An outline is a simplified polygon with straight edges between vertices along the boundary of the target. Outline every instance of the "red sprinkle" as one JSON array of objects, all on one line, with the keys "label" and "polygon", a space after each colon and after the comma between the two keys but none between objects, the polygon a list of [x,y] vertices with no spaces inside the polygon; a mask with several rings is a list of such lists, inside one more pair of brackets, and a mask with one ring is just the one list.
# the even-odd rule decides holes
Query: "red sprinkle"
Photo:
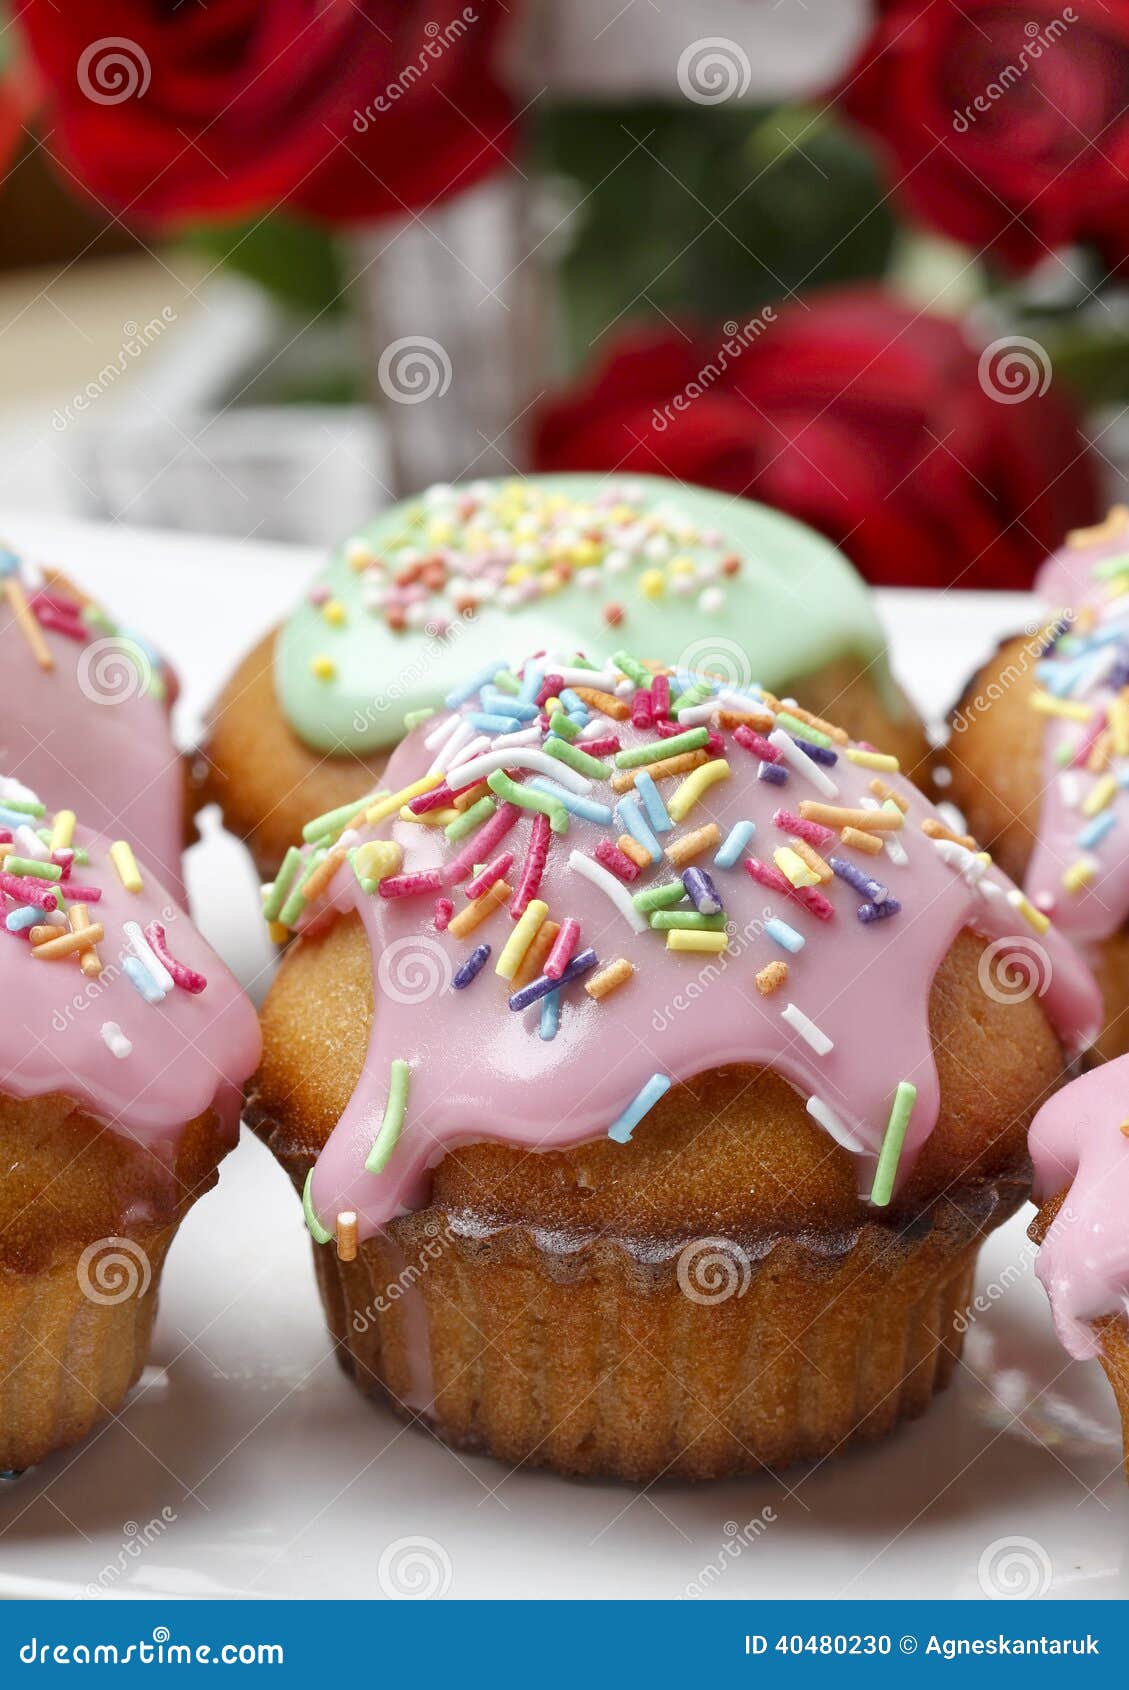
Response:
[{"label": "red sprinkle", "polygon": [[379,882],[378,890],[381,897],[388,898],[396,898],[416,895],[428,892],[441,892],[443,885],[442,875],[438,869],[430,870],[386,877]]},{"label": "red sprinkle", "polygon": [[518,886],[510,905],[510,917],[516,922],[526,909],[539,887],[546,861],[550,843],[550,820],[547,814],[537,811],[533,816],[529,847]]},{"label": "red sprinkle", "polygon": [[100,901],[103,892],[97,887],[88,887],[72,885],[67,881],[67,896],[72,902],[93,903]]},{"label": "red sprinkle", "polygon": [[437,900],[435,910],[434,924],[436,932],[442,932],[446,930],[454,912],[454,905],[451,899],[442,897]]},{"label": "red sprinkle", "polygon": [[594,852],[594,858],[624,882],[633,882],[638,876],[640,871],[637,865],[609,840],[600,840]]},{"label": "red sprinkle", "polygon": [[632,725],[638,729],[646,729],[652,726],[654,720],[653,701],[651,691],[644,689],[638,689],[633,696],[631,708],[631,717]]},{"label": "red sprinkle", "polygon": [[786,895],[791,894],[794,889],[786,878],[779,870],[755,857],[749,856],[744,863],[745,869],[752,879],[765,888]]},{"label": "red sprinkle", "polygon": [[577,946],[580,930],[578,921],[574,918],[568,917],[562,923],[543,967],[544,976],[555,980],[560,979]]},{"label": "red sprinkle", "polygon": [[623,623],[625,614],[623,607],[615,603],[610,603],[604,608],[603,615],[606,624],[610,627],[617,627]]},{"label": "red sprinkle", "polygon": [[174,958],[168,949],[164,927],[158,921],[153,921],[144,928],[144,935],[154,953],[172,977],[176,986],[192,994],[198,994],[206,988],[207,981],[205,976]]},{"label": "red sprinkle", "polygon": [[468,898],[474,899],[479,897],[506,874],[513,865],[514,857],[513,852],[507,851],[500,854],[468,883],[465,890]]},{"label": "red sprinkle", "polygon": [[408,807],[412,814],[422,814],[450,804],[457,792],[465,789],[452,789],[445,780],[436,787],[410,801]]},{"label": "red sprinkle", "polygon": [[488,857],[490,853],[517,821],[522,812],[517,805],[503,803],[496,811],[472,836],[460,852],[448,862],[443,872],[443,880],[446,885],[457,885],[471,874],[476,863]]},{"label": "red sprinkle", "polygon": [[613,754],[621,749],[621,741],[617,735],[610,734],[605,736],[588,740],[581,739],[578,743],[581,749],[591,756],[600,757]]},{"label": "red sprinkle", "polygon": [[560,692],[564,687],[564,682],[562,676],[550,674],[545,676],[542,685],[534,702],[539,707],[544,706],[550,698],[558,698]]},{"label": "red sprinkle", "polygon": [[49,601],[38,599],[32,605],[36,618],[41,626],[58,632],[80,643],[86,643],[89,637],[89,629],[72,613],[61,610]]},{"label": "red sprinkle", "polygon": [[670,693],[669,678],[664,675],[656,675],[653,680],[651,688],[653,715],[656,722],[668,719],[670,707]]},{"label": "red sprinkle", "polygon": [[832,903],[814,887],[793,887],[788,883],[788,894],[804,906],[810,913],[824,922],[833,918],[835,912]]},{"label": "red sprinkle", "polygon": [[58,906],[58,899],[49,882],[28,877],[19,877],[0,871],[0,890],[24,905],[29,904],[46,911],[55,910]]},{"label": "red sprinkle", "polygon": [[743,723],[734,730],[733,737],[736,742],[760,760],[772,763],[781,762],[781,752],[766,739]]},{"label": "red sprinkle", "polygon": [[815,822],[798,817],[786,809],[782,808],[775,811],[772,818],[775,825],[787,833],[803,840],[814,848],[818,849],[836,837],[833,830]]}]

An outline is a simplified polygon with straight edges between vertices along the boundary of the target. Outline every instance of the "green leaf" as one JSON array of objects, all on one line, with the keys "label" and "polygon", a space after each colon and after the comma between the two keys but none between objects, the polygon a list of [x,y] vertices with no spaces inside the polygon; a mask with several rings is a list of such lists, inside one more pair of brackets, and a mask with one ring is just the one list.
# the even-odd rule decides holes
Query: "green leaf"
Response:
[{"label": "green leaf", "polygon": [[240,224],[200,225],[190,230],[184,238],[190,249],[201,252],[254,281],[284,303],[310,316],[343,309],[342,299],[345,277],[335,237],[319,226],[287,212],[276,212]]}]

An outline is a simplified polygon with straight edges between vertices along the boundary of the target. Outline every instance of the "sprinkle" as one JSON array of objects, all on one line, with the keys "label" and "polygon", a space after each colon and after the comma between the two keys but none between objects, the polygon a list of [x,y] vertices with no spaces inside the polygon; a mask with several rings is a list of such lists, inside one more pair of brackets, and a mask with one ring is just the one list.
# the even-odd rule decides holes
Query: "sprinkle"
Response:
[{"label": "sprinkle", "polygon": [[541,900],[533,899],[521,915],[501,952],[494,971],[500,978],[511,980],[537,932],[548,913],[548,906]]},{"label": "sprinkle", "polygon": [[59,810],[55,816],[49,842],[49,849],[53,852],[69,848],[73,842],[76,820],[75,812],[71,810]]},{"label": "sprinkle", "polygon": [[644,769],[637,772],[635,779],[635,789],[642,801],[649,824],[657,835],[671,830],[674,825],[651,773]]},{"label": "sprinkle", "polygon": [[406,731],[410,732],[435,716],[435,710],[429,707],[424,707],[419,709],[406,712],[403,719],[403,724]]},{"label": "sprinkle", "polygon": [[22,585],[15,575],[9,575],[4,582],[4,589],[15,620],[38,666],[45,671],[54,669],[54,659],[49,647],[44,639],[38,623],[29,605]]},{"label": "sprinkle", "polygon": [[403,1128],[411,1073],[410,1063],[395,1058],[391,1063],[388,1101],[380,1129],[364,1165],[367,1172],[377,1174],[384,1170],[394,1150]]},{"label": "sprinkle", "polygon": [[728,949],[728,935],[724,932],[694,929],[681,926],[667,930],[667,947],[669,951],[721,954]]},{"label": "sprinkle", "polygon": [[728,779],[731,771],[728,761],[722,758],[709,761],[692,772],[679,786],[669,799],[667,807],[674,822],[681,822],[709,788],[720,781]]},{"label": "sprinkle", "polygon": [[291,846],[286,852],[274,883],[264,890],[266,894],[263,905],[263,916],[266,921],[273,922],[278,920],[296,876],[304,860],[299,847]]},{"label": "sprinkle", "polygon": [[1097,865],[1092,859],[1083,857],[1076,860],[1062,875],[1062,884],[1066,890],[1073,893],[1092,882],[1096,873]]},{"label": "sprinkle", "polygon": [[631,962],[623,958],[619,958],[602,968],[585,983],[585,991],[589,996],[598,1001],[609,995],[623,985],[633,977],[635,970]]},{"label": "sprinkle", "polygon": [[560,925],[551,950],[544,964],[544,972],[547,977],[554,980],[560,979],[577,946],[580,930],[578,921],[574,918],[569,917]]},{"label": "sprinkle", "polygon": [[928,837],[935,839],[946,839],[973,852],[977,847],[977,842],[972,836],[960,833],[946,825],[935,817],[926,817],[921,822],[921,831]]},{"label": "sprinkle", "polygon": [[885,1131],[871,1190],[871,1201],[877,1206],[887,1206],[891,1199],[906,1135],[916,1098],[916,1087],[904,1079],[897,1086]]},{"label": "sprinkle", "polygon": [[672,757],[697,750],[707,745],[710,731],[704,727],[697,727],[671,737],[620,751],[615,756],[616,767],[622,771],[666,761]]},{"label": "sprinkle", "polygon": [[102,942],[105,936],[104,927],[99,923],[93,923],[84,929],[62,933],[46,942],[33,946],[30,955],[45,960],[53,960],[71,955]]},{"label": "sprinkle", "polygon": [[639,910],[646,912],[661,908],[669,908],[683,902],[685,898],[685,888],[681,880],[650,886],[634,894],[633,902]]},{"label": "sprinkle", "polygon": [[158,963],[167,971],[176,987],[196,996],[206,989],[207,981],[204,975],[175,958],[169,950],[164,927],[156,920],[146,926],[143,935]]},{"label": "sprinkle", "polygon": [[888,889],[878,880],[868,875],[849,860],[835,856],[829,859],[829,865],[834,872],[862,896],[876,903],[884,902],[889,896]]},{"label": "sprinkle", "polygon": [[496,660],[483,668],[475,672],[449,691],[445,698],[444,703],[449,710],[456,710],[471,699],[484,686],[493,681],[496,673],[503,666]]},{"label": "sprinkle", "polygon": [[887,895],[881,902],[871,901],[861,903],[856,910],[856,916],[861,923],[868,924],[888,918],[900,913],[901,905],[898,900]]},{"label": "sprinkle", "polygon": [[377,795],[369,794],[363,798],[354,802],[337,808],[313,819],[303,827],[302,836],[306,842],[311,843],[327,838],[335,838],[372,803]]},{"label": "sprinkle", "polygon": [[789,952],[794,954],[799,952],[805,944],[805,938],[780,918],[772,917],[763,924],[766,935],[771,938]]},{"label": "sprinkle", "polygon": [[609,1128],[607,1136],[616,1142],[623,1144],[630,1141],[635,1127],[669,1090],[672,1084],[671,1078],[657,1072],[645,1084],[636,1096]]},{"label": "sprinkle", "polygon": [[756,827],[752,821],[745,820],[735,823],[714,857],[714,866],[718,868],[729,869],[734,867],[742,853],[755,835]]},{"label": "sprinkle", "polygon": [[26,931],[42,921],[43,911],[33,905],[26,905],[8,912],[5,918],[5,926],[9,932],[17,933]]},{"label": "sprinkle", "polygon": [[508,900],[512,894],[512,888],[503,881],[499,881],[480,897],[471,901],[455,916],[449,921],[448,930],[454,938],[462,938],[473,931]]},{"label": "sprinkle", "polygon": [[120,840],[111,844],[109,854],[112,863],[124,888],[131,893],[137,894],[143,891],[143,881],[132,850],[128,842]]},{"label": "sprinkle", "polygon": [[345,847],[337,846],[316,861],[302,882],[301,892],[306,904],[313,902],[325,892],[334,876],[346,860],[347,854]]},{"label": "sprinkle", "polygon": [[615,810],[616,817],[623,828],[646,852],[649,862],[656,863],[662,861],[662,848],[640,806],[638,798],[634,796],[625,796],[618,801]]},{"label": "sprinkle", "polygon": [[126,976],[148,1005],[155,1005],[164,1001],[165,993],[160,990],[143,964],[136,956],[123,958],[122,968]]},{"label": "sprinkle", "polygon": [[612,655],[612,664],[639,687],[648,688],[652,677],[642,664],[627,651],[621,650]]},{"label": "sprinkle", "polygon": [[556,736],[549,736],[544,742],[544,752],[556,761],[564,764],[580,776],[598,780],[607,780],[612,772],[610,765],[590,755],[578,746]]},{"label": "sprinkle", "polygon": [[1081,811],[1084,816],[1091,817],[1099,813],[1109,805],[1117,790],[1117,782],[1114,776],[1107,774],[1095,783],[1081,805]]},{"label": "sprinkle", "polygon": [[39,859],[22,857],[12,853],[4,858],[5,872],[13,875],[28,877],[44,881],[57,882],[62,879],[62,868],[58,865]]},{"label": "sprinkle", "polygon": [[621,834],[615,842],[616,848],[627,857],[641,869],[651,866],[652,860],[650,852],[629,834]]},{"label": "sprinkle", "polygon": [[316,679],[327,681],[334,679],[337,673],[335,664],[326,654],[322,653],[314,656],[310,664],[310,671]]},{"label": "sprinkle", "polygon": [[513,852],[507,851],[500,854],[468,882],[465,889],[468,898],[478,898],[499,880],[503,879],[514,863]]},{"label": "sprinkle", "polygon": [[623,916],[634,931],[643,932],[647,930],[647,921],[636,907],[630,895],[625,888],[605,866],[577,850],[573,850],[568,858],[570,866],[603,892]]},{"label": "sprinkle", "polygon": [[1007,902],[1022,915],[1035,932],[1039,934],[1045,933],[1051,925],[1047,916],[1034,907],[1034,906],[1019,889],[1012,889],[1007,894]]},{"label": "sprinkle", "polygon": [[711,822],[673,841],[666,849],[666,856],[673,866],[681,870],[684,865],[703,852],[717,846],[720,842],[720,830],[716,823]]},{"label": "sprinkle", "polygon": [[556,1036],[560,1022],[560,989],[555,989],[542,996],[539,1027],[539,1037],[544,1041],[549,1042]]},{"label": "sprinkle", "polygon": [[805,842],[816,849],[820,849],[835,837],[833,830],[795,815],[786,809],[780,808],[775,811],[772,818],[774,824],[783,831]]},{"label": "sprinkle", "polygon": [[434,927],[437,932],[443,932],[447,930],[454,912],[454,905],[451,899],[447,897],[440,897],[436,902],[434,921]]},{"label": "sprinkle", "polygon": [[404,874],[387,876],[379,882],[378,891],[381,897],[387,899],[415,896],[427,893],[440,893],[443,888],[443,878],[440,869],[432,869]]},{"label": "sprinkle", "polygon": [[788,965],[784,961],[776,960],[760,968],[755,977],[755,983],[759,993],[765,996],[770,995],[786,983],[789,975]]},{"label": "sprinkle", "polygon": [[746,725],[742,725],[736,729],[733,736],[735,741],[754,756],[763,761],[773,765],[781,761],[781,754],[769,740]]},{"label": "sprinkle", "polygon": [[776,848],[773,852],[773,860],[776,866],[794,888],[818,885],[820,878],[792,848],[785,846]]},{"label": "sprinkle", "polygon": [[828,1055],[834,1048],[833,1041],[790,1001],[781,1012],[781,1018],[820,1056]]},{"label": "sprinkle", "polygon": [[389,840],[367,841],[358,847],[353,855],[353,867],[357,878],[362,884],[377,883],[385,877],[398,873],[403,864],[403,849],[397,842]]},{"label": "sprinkle", "polygon": [[798,704],[795,700],[789,699],[786,703],[787,711],[806,728],[816,730],[833,743],[846,747],[849,737],[845,730],[812,713]]},{"label": "sprinkle", "polygon": [[128,1058],[132,1052],[132,1044],[122,1031],[118,1023],[111,1021],[107,1021],[102,1024],[100,1031],[103,1041],[114,1057],[120,1060]]},{"label": "sprinkle", "polygon": [[523,809],[536,811],[547,815],[552,832],[560,834],[569,831],[569,812],[562,803],[545,793],[516,783],[502,769],[496,769],[488,775],[487,780],[492,790],[506,802]]},{"label": "sprinkle", "polygon": [[333,1234],[323,1227],[318,1219],[312,1203],[311,1187],[315,1169],[311,1167],[307,1175],[303,1190],[303,1213],[308,1230],[316,1243],[323,1244],[330,1242]]},{"label": "sprinkle", "polygon": [[335,1225],[336,1247],[338,1259],[347,1263],[355,1260],[358,1252],[358,1225],[356,1212],[352,1210],[343,1210],[337,1215]]},{"label": "sprinkle", "polygon": [[[447,863],[442,871],[445,884],[456,885],[472,873],[476,863],[487,859],[494,848],[515,824],[521,813],[517,806],[510,804],[502,804],[486,819],[481,829],[456,856]],[[479,824],[473,823],[468,831],[472,831]]]},{"label": "sprinkle", "polygon": [[700,914],[711,916],[722,913],[723,905],[712,879],[706,870],[691,866],[684,871],[681,878],[688,897]]},{"label": "sprinkle", "polygon": [[1031,708],[1042,714],[1061,717],[1068,720],[1079,722],[1089,722],[1093,716],[1093,707],[1075,700],[1057,698],[1045,691],[1037,690],[1031,693],[1028,701]]},{"label": "sprinkle", "polygon": [[494,799],[487,794],[478,800],[462,813],[457,819],[444,825],[444,836],[452,843],[457,843],[477,829],[493,815],[497,808]]},{"label": "sprinkle", "polygon": [[551,814],[539,813],[534,815],[531,828],[529,847],[511,912],[512,918],[516,921],[523,917],[541,882],[550,844]]},{"label": "sprinkle", "polygon": [[123,923],[123,933],[141,966],[150,978],[161,999],[174,989],[174,981],[170,972],[161,961],[137,922],[130,920]]},{"label": "sprinkle", "polygon": [[906,866],[909,860],[907,854],[899,841],[895,837],[891,836],[885,840],[884,849],[891,862],[896,866],[902,867]]},{"label": "sprinkle", "polygon": [[782,709],[776,715],[776,725],[790,734],[821,749],[828,749],[831,745],[831,738],[815,727],[800,720],[789,712]]},{"label": "sprinkle", "polygon": [[58,898],[47,882],[29,877],[19,877],[0,870],[0,890],[21,904],[30,904],[42,911],[52,911],[58,907]]},{"label": "sprinkle", "polygon": [[[686,773],[703,765],[710,760],[708,752],[702,749],[684,753],[652,763],[647,771],[654,781]],[[612,775],[611,786],[617,792],[627,792],[637,785],[636,771],[619,771]]]},{"label": "sprinkle", "polygon": [[513,977],[511,984],[512,990],[518,990],[543,974],[545,963],[559,932],[559,924],[548,918],[541,925]]},{"label": "sprinkle", "polygon": [[830,1105],[816,1096],[811,1096],[806,1103],[806,1110],[816,1121],[841,1147],[854,1154],[864,1154],[865,1147],[843,1124]]},{"label": "sprinkle", "polygon": [[904,817],[901,811],[895,808],[867,809],[855,809],[828,805],[812,800],[803,800],[798,807],[802,818],[818,822],[835,830],[848,827],[866,831],[884,831],[900,829],[904,824]]},{"label": "sprinkle", "polygon": [[491,953],[491,946],[487,943],[482,943],[476,947],[470,956],[455,973],[452,982],[453,989],[462,990],[471,984],[485,965]]},{"label": "sprinkle", "polygon": [[640,867],[632,858],[609,840],[600,840],[596,847],[594,854],[595,859],[620,880],[629,883],[638,878]]},{"label": "sprinkle", "polygon": [[570,813],[603,826],[609,825],[613,819],[613,813],[610,806],[573,793],[550,780],[537,776],[528,783],[529,789],[544,793],[560,803]]},{"label": "sprinkle", "polygon": [[629,720],[631,712],[628,706],[609,692],[578,685],[575,689],[579,698],[591,708],[598,711],[614,720]]},{"label": "sprinkle", "polygon": [[652,930],[667,931],[678,929],[719,932],[726,929],[727,919],[724,913],[706,914],[682,907],[666,910],[656,910],[650,914],[649,923]]},{"label": "sprinkle", "polygon": [[537,748],[525,746],[490,750],[449,771],[451,783],[466,785],[483,778],[496,790],[491,775],[513,768],[525,769],[559,780],[561,784],[578,793],[590,791],[590,780],[576,771],[567,763]]},{"label": "sprinkle", "polygon": [[904,813],[908,813],[908,799],[880,778],[876,777],[869,782],[869,790],[883,802],[891,802],[898,806]]},{"label": "sprinkle", "polygon": [[872,769],[895,773],[901,772],[898,757],[856,747],[850,746],[845,749],[845,757],[854,764]]},{"label": "sprinkle", "polygon": [[579,726],[563,711],[559,710],[554,713],[549,722],[550,733],[560,739],[571,742],[576,739],[580,731]]},{"label": "sprinkle", "polygon": [[[80,968],[85,978],[96,979],[101,975],[103,965],[96,946],[89,946],[79,953]],[[67,921],[72,932],[82,932],[88,929],[91,925],[88,909],[84,902],[77,902],[70,905],[67,914]]]},{"label": "sprinkle", "polygon": [[[776,748],[783,760],[788,763],[793,771],[804,778],[819,791],[829,798],[837,798],[839,790],[837,786],[810,755],[782,729],[776,727],[769,736],[769,743]],[[801,815],[806,813],[801,805]]]},{"label": "sprinkle", "polygon": [[435,773],[426,776],[395,793],[388,794],[372,803],[365,813],[365,819],[369,826],[375,825],[389,816],[394,815],[414,798],[430,791],[442,783],[442,775]]},{"label": "sprinkle", "polygon": [[815,876],[818,884],[827,884],[833,879],[833,872],[826,860],[803,839],[798,838],[791,841],[791,848]]},{"label": "sprinkle", "polygon": [[778,785],[786,784],[789,778],[788,772],[781,764],[764,761],[759,764],[757,779],[759,783]]},{"label": "sprinkle", "polygon": [[846,846],[863,851],[872,855],[881,853],[884,847],[882,839],[877,835],[848,826],[843,828],[840,834],[841,842]]},{"label": "sprinkle", "polygon": [[581,977],[597,964],[596,951],[590,947],[573,957],[560,980],[556,981],[542,975],[532,980],[513,993],[508,1000],[510,1011],[521,1012],[554,990],[562,989]]}]

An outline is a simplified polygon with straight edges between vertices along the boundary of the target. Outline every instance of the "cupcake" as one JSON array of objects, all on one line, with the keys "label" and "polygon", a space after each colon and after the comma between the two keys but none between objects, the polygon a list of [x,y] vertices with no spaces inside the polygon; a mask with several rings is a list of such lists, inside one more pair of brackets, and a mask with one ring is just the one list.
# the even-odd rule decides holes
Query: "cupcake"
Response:
[{"label": "cupcake", "polygon": [[267,918],[296,933],[263,1009],[264,1063],[249,1092],[249,1118],[301,1193],[331,1335],[341,1364],[361,1388],[423,1418],[447,1441],[568,1473],[706,1477],[826,1456],[922,1411],[955,1364],[979,1244],[1027,1195],[1026,1125],[1098,1024],[1098,995],[1084,963],[981,852],[952,834],[886,751],[850,742],[841,727],[755,684],[739,690],[704,674],[645,665],[622,649],[591,667],[552,656],[471,671],[392,755],[381,793],[311,821],[264,896]]},{"label": "cupcake", "polygon": [[182,901],[181,856],[185,842],[186,811],[184,767],[171,738],[169,711],[176,694],[175,676],[145,638],[123,627],[59,573],[0,548],[0,767],[36,790],[47,805],[66,806],[80,793],[85,824],[113,839],[124,835]]},{"label": "cupcake", "polygon": [[0,1470],[20,1471],[79,1439],[119,1407],[145,1363],[163,1261],[181,1220],[196,1199],[215,1183],[217,1165],[236,1140],[242,1085],[259,1060],[260,1041],[254,1008],[166,890],[123,838],[110,842],[76,821],[75,808],[53,811],[21,780],[0,777],[0,1002],[0,1149],[5,1173],[0,1195]]},{"label": "cupcake", "polygon": [[655,478],[613,479],[576,475],[434,487],[418,499],[394,507],[335,554],[292,616],[245,658],[214,709],[198,765],[198,799],[220,803],[227,826],[247,842],[263,874],[271,875],[306,818],[361,797],[377,783],[391,751],[421,713],[438,707],[463,674],[496,660],[499,650],[633,649],[674,653],[685,667],[706,667],[741,688],[755,675],[785,695],[801,685],[811,708],[833,713],[854,734],[888,744],[911,773],[928,755],[920,725],[892,679],[872,598],[847,561],[827,540],[767,507]]},{"label": "cupcake", "polygon": [[1106,1023],[1094,1054],[1105,1058],[1129,1050],[1129,933],[1129,598],[1129,508],[1117,507],[1100,527],[1075,531],[1041,571],[1036,590],[1046,613],[1022,635],[1006,641],[968,684],[952,715],[947,761],[951,770],[951,793],[971,828],[1058,928],[1082,949],[1102,988]]},{"label": "cupcake", "polygon": [[1126,1441],[1126,1473],[1129,1478],[1129,1058],[1121,1057],[1087,1073],[1050,1099],[1037,1114],[1029,1137],[1035,1176],[1034,1196],[1041,1209],[1029,1232],[1041,1248],[1036,1270],[1049,1296],[1057,1331],[1068,1352],[1077,1359],[1099,1358],[1116,1396]]}]

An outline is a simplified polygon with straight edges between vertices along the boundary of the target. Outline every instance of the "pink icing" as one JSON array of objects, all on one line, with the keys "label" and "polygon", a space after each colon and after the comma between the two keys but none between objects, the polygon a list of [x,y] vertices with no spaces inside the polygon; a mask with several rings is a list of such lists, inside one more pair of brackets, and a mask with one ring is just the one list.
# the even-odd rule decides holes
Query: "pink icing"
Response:
[{"label": "pink icing", "polygon": [[[861,896],[839,878],[821,888],[834,913],[822,921],[792,898],[757,885],[743,867],[712,868],[712,851],[697,860],[711,872],[735,932],[726,958],[669,952],[659,931],[635,932],[602,892],[568,864],[572,849],[591,856],[599,840],[622,830],[572,817],[568,834],[554,835],[539,893],[554,920],[578,919],[581,947],[594,946],[602,963],[626,957],[638,971],[624,987],[597,1003],[576,983],[562,994],[560,1030],[550,1042],[538,1036],[539,1007],[510,1012],[507,986],[493,970],[514,924],[503,909],[462,941],[434,930],[435,895],[390,899],[364,893],[347,863],[338,870],[324,899],[339,911],[359,910],[372,946],[375,1013],[361,1081],[316,1165],[311,1188],[313,1211],[328,1229],[343,1208],[357,1211],[362,1238],[427,1200],[429,1171],[455,1146],[490,1139],[535,1149],[570,1147],[602,1134],[657,1072],[679,1081],[730,1062],[770,1065],[804,1096],[820,1098],[857,1142],[860,1188],[868,1193],[896,1087],[906,1079],[918,1089],[899,1172],[902,1180],[935,1124],[940,1098],[928,1024],[928,1000],[935,972],[958,932],[967,926],[1001,943],[987,960],[992,990],[1028,996],[1038,988],[1066,1046],[1075,1051],[1091,1040],[1100,1021],[1097,991],[1085,965],[1054,930],[1037,936],[1006,897],[1012,885],[993,867],[975,884],[980,866],[965,853],[957,867],[920,828],[936,811],[904,778],[885,775],[910,806],[900,840],[909,859],[904,867],[836,845],[824,847],[886,883],[902,912],[866,925],[855,917]],[[772,821],[774,811],[821,795],[796,772],[783,789],[756,780],[758,760],[727,739],[731,778],[713,786],[662,844],[715,820],[724,836],[739,819],[756,822],[751,849],[766,862],[789,838]],[[397,819],[349,833],[344,843],[389,836],[402,844],[405,872],[442,868],[456,851],[437,830]],[[393,1058],[412,1065],[403,1136],[382,1173],[367,1174],[363,1164],[382,1123]],[[407,738],[392,758],[384,780],[393,792],[421,778],[432,760],[422,741],[436,726],[433,720]],[[832,771],[842,806],[870,804],[873,771],[840,758]],[[780,1016],[791,1001],[833,1041],[833,1051],[820,1057]],[[494,948],[484,970],[466,991],[451,990],[452,973],[483,940]],[[761,929],[775,915],[804,936],[804,949],[790,956]],[[786,959],[790,977],[778,994],[762,997],[753,980],[759,968]],[[528,846],[532,821],[524,813],[504,842],[515,853],[514,886]],[[632,890],[675,877],[666,862],[642,873]],[[654,735],[615,723],[624,747],[652,741]],[[595,781],[590,797],[615,802],[607,783]],[[325,903],[314,901],[304,925],[321,919]],[[459,910],[466,902],[462,884],[450,890]]]},{"label": "pink icing", "polygon": [[[105,927],[105,939],[97,946],[104,968],[99,978],[85,978],[74,956],[52,960],[35,958],[27,935],[6,930],[6,916],[19,906],[12,898],[0,898],[0,1000],[5,1006],[0,1022],[0,1087],[6,1095],[27,1099],[51,1093],[66,1094],[119,1132],[154,1150],[171,1145],[186,1123],[213,1106],[232,1140],[237,1130],[242,1085],[258,1065],[262,1047],[256,1013],[238,983],[194,928],[174,898],[146,867],[141,893],[127,892],[108,856],[108,842],[81,825],[74,838],[90,855],[90,862],[74,873],[102,890],[101,900],[89,906],[91,920]],[[149,1005],[132,984],[121,962],[133,953],[123,929],[127,921],[162,923],[176,959],[206,976],[206,988],[196,995],[175,986],[160,1003]],[[133,1046],[129,1056],[115,1057],[102,1035],[105,1024],[114,1022]]]},{"label": "pink icing", "polygon": [[5,601],[0,595],[0,768],[36,790],[46,804],[75,808],[87,825],[111,838],[131,839],[140,860],[151,862],[181,903],[184,899],[180,865],[185,833],[182,767],[171,737],[167,704],[141,687],[131,670],[113,662],[110,647],[95,644],[107,636],[95,629],[83,643],[51,627],[39,630],[54,660],[53,669],[41,669]]},{"label": "pink icing", "polygon": [[1090,1071],[1053,1096],[1040,1111],[1031,1128],[1030,1145],[1035,1171],[1035,1200],[1043,1204],[1068,1187],[1066,1198],[1042,1245],[1036,1270],[1049,1296],[1059,1337],[1070,1353],[1079,1358],[1096,1356],[1101,1345],[1089,1322],[1117,1311],[1129,1313],[1129,1138],[1119,1129],[1129,1115],[1129,1057],[1122,1057]]}]

